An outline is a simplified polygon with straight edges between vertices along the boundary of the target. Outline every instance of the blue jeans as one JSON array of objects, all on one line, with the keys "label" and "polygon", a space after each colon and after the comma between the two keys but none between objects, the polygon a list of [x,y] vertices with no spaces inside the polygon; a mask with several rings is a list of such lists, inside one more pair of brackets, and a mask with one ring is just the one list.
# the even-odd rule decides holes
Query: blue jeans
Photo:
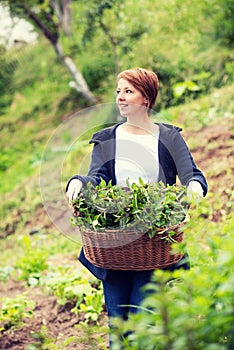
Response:
[{"label": "blue jeans", "polygon": [[[109,317],[120,317],[125,320],[127,319],[129,313],[136,313],[138,310],[137,306],[139,306],[145,297],[147,292],[142,290],[142,287],[151,281],[152,273],[153,275],[154,270],[140,271],[132,271],[108,270],[107,277],[105,281],[103,281],[103,287],[105,300],[107,311]],[[187,253],[178,263],[177,263],[165,269],[166,270],[173,271],[181,268],[185,270],[189,270],[190,266]]]},{"label": "blue jeans", "polygon": [[109,270],[108,272],[107,279],[103,283],[104,294],[107,311],[109,317],[120,317],[125,320],[128,318],[128,313],[137,313],[137,308],[132,306],[139,306],[145,297],[145,293],[140,289],[145,285],[150,282],[153,271],[121,271]]},{"label": "blue jeans", "polygon": [[[137,313],[140,309],[138,307],[146,296],[149,291],[142,290],[142,287],[149,283],[153,274],[154,270],[140,271],[132,271],[108,270],[107,276],[106,280],[102,281],[103,285],[104,294],[106,307],[109,319],[112,317],[119,317],[124,320],[128,320],[129,313]],[[179,269],[190,270],[190,265],[187,253],[178,263],[177,263],[164,270],[173,271]],[[112,347],[112,342],[110,339],[110,350]],[[111,328],[111,319],[109,325]]]}]

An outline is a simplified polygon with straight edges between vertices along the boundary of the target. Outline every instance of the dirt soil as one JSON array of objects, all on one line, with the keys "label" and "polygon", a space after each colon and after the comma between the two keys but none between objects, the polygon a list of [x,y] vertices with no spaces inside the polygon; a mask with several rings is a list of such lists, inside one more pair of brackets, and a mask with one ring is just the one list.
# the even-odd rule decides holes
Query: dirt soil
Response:
[{"label": "dirt soil", "polygon": [[[234,144],[233,123],[233,119],[224,118],[218,122],[199,131],[199,138],[197,138],[197,132],[185,132],[185,137],[189,142],[194,143],[195,147],[192,150],[193,157],[197,165],[203,172],[206,177],[208,184],[208,192],[214,194],[213,199],[211,195],[208,199],[213,205],[213,210],[212,217],[208,218],[213,221],[219,221],[233,209],[228,207],[229,199],[233,194],[234,186],[233,188],[234,168]],[[219,202],[222,203],[222,207],[217,207],[215,202],[216,198],[219,198]]]},{"label": "dirt soil", "polygon": [[[100,350],[104,348],[96,349],[90,345],[89,339],[84,341],[85,334],[80,329],[75,327],[82,319],[77,317],[74,313],[70,312],[73,305],[69,304],[62,307],[57,304],[55,296],[50,296],[43,294],[39,288],[27,288],[29,297],[36,301],[36,305],[33,318],[25,320],[25,325],[18,330],[13,331],[9,330],[5,330],[0,338],[0,349],[5,350],[9,349],[14,350],[26,350],[29,344],[36,343],[39,345],[33,349],[47,349],[40,347],[40,337],[36,339],[31,336],[39,333],[42,325],[46,326],[48,330],[47,336],[53,339],[59,349],[63,350],[61,343],[69,337],[74,336],[74,340],[63,349],[70,350],[86,350],[91,349]],[[204,173],[208,181],[210,191],[214,193],[218,193],[223,200],[223,207],[214,210],[212,220],[219,221],[228,209],[225,207],[231,192],[231,186],[234,174],[233,152],[234,154],[232,127],[232,121],[226,118],[218,123],[203,129],[199,132],[199,144],[196,145],[197,132],[183,132],[185,138],[193,143],[192,154],[198,166]],[[22,283],[10,280],[6,284],[1,286],[0,296],[14,296],[24,292],[25,288]],[[106,312],[101,317],[103,326],[107,324]],[[105,339],[107,345],[107,335],[100,335]],[[82,338],[82,344],[78,343],[80,338]],[[47,223],[47,217],[43,220]]]},{"label": "dirt soil", "polygon": [[[79,317],[70,311],[75,305],[71,303],[68,303],[62,306],[56,302],[56,297],[42,293],[41,289],[36,287],[33,288],[25,288],[24,284],[11,279],[5,284],[0,284],[0,296],[16,297],[15,296],[23,293],[27,289],[27,298],[35,301],[35,308],[33,312],[33,318],[24,319],[24,325],[17,330],[5,330],[0,337],[0,349],[5,350],[9,349],[14,350],[26,350],[30,344],[35,344],[35,347],[30,349],[48,349],[43,346],[44,336],[52,342],[57,345],[56,349],[79,350],[92,350],[95,348],[90,345],[91,343],[86,334],[82,330],[75,327],[84,320],[83,316]],[[107,316],[105,311],[100,317],[100,326],[107,324]],[[69,337],[74,337],[70,344],[63,346],[63,342]],[[103,334],[103,339],[106,340],[106,349],[108,349],[108,343],[107,334]],[[42,326],[46,326],[46,335],[41,333]],[[82,338],[82,345],[78,340]],[[103,346],[102,348],[94,350],[103,350]]]}]

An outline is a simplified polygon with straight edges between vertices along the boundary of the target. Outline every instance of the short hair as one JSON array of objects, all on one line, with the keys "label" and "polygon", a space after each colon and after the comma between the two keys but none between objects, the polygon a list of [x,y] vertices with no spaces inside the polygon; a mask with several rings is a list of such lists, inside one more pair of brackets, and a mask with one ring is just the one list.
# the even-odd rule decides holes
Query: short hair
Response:
[{"label": "short hair", "polygon": [[124,79],[131,83],[134,87],[142,93],[142,95],[148,99],[150,103],[148,107],[151,108],[154,106],[158,93],[159,85],[159,81],[157,75],[152,71],[146,69],[140,68],[133,68],[131,69],[125,70],[118,74],[117,79],[117,83],[120,79]]}]

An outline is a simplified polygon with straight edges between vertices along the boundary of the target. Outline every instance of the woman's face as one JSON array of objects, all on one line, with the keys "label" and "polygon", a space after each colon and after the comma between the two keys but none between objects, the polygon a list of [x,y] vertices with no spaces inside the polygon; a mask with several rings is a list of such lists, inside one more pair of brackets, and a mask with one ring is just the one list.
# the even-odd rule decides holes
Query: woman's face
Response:
[{"label": "woman's face", "polygon": [[148,102],[147,98],[143,96],[141,92],[134,87],[131,83],[126,80],[122,78],[121,78],[118,83],[116,91],[116,102],[119,108],[120,114],[122,116],[126,116],[135,115],[147,111],[148,103]]}]

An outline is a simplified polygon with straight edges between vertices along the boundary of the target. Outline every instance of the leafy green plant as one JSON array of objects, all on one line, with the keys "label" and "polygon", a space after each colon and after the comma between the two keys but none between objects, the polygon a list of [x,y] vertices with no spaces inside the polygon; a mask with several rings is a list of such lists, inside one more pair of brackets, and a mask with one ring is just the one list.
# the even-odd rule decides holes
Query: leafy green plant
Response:
[{"label": "leafy green plant", "polygon": [[15,266],[19,271],[19,279],[21,280],[25,280],[29,286],[34,286],[40,283],[40,279],[42,275],[42,272],[47,269],[48,265],[47,263],[48,253],[44,250],[36,248],[26,252],[26,253],[23,257],[18,259]]},{"label": "leafy green plant", "polygon": [[[136,314],[131,316],[127,322],[118,319],[114,321],[113,340],[117,343],[116,348],[136,350],[141,349],[156,350],[175,349],[194,350],[215,349],[229,350],[233,348],[234,342],[234,320],[233,269],[234,259],[233,250],[234,246],[233,235],[234,221],[230,214],[225,223],[208,222],[206,226],[198,211],[194,210],[194,215],[185,231],[191,232],[187,247],[190,257],[192,267],[190,271],[178,270],[172,273],[168,271],[156,270],[151,283],[146,286],[149,293]],[[130,335],[124,339],[124,345],[120,339],[127,331]]]},{"label": "leafy green plant", "polygon": [[47,260],[49,252],[44,249],[41,245],[40,237],[33,239],[26,235],[23,235],[18,241],[24,250],[25,254],[17,259],[15,266],[17,270],[17,279],[26,281],[29,286],[34,286],[40,284],[40,279],[43,273],[48,267]]},{"label": "leafy green plant", "polygon": [[59,350],[57,346],[55,344],[55,338],[51,338],[48,331],[47,327],[44,325],[42,325],[40,331],[36,332],[31,331],[30,335],[34,341],[34,342],[27,345],[25,349],[26,350],[38,350],[36,349],[45,350]]},{"label": "leafy green plant", "polygon": [[62,274],[57,271],[50,273],[42,280],[47,289],[53,293],[57,298],[57,302],[61,305],[65,305],[68,301],[72,302],[74,306],[71,311],[78,315],[79,314],[86,314],[84,315],[86,322],[91,321],[95,323],[97,322],[100,315],[103,310],[103,292],[100,287],[100,283],[96,283],[97,280],[91,281],[76,274],[67,272],[66,274]]},{"label": "leafy green plant", "polygon": [[57,298],[57,302],[61,305],[65,305],[69,301],[73,301],[77,308],[83,300],[84,296],[92,293],[92,286],[89,280],[82,277],[76,274],[72,274],[67,272],[66,274],[62,274],[58,272],[52,272],[42,279],[42,286],[45,286],[47,290],[51,291]]},{"label": "leafy green plant", "polygon": [[[73,224],[96,231],[104,231],[108,228],[123,230],[128,229],[132,229],[138,232],[148,232],[150,238],[154,237],[155,234],[158,233],[158,229],[172,227],[177,224],[182,222],[186,216],[189,204],[186,200],[186,188],[183,186],[166,186],[162,183],[146,184],[145,185],[141,179],[139,184],[134,183],[130,186],[123,188],[117,185],[112,186],[111,182],[107,184],[103,181],[97,186],[93,187],[90,183],[74,203],[74,215]],[[173,229],[169,232],[169,237],[174,235]]]},{"label": "leafy green plant", "polygon": [[83,347],[88,349],[89,350],[97,349],[101,350],[105,350],[109,349],[106,342],[106,335],[108,331],[108,325],[92,324],[85,322],[80,322],[79,324],[75,325],[75,327],[79,332],[79,344],[83,344]]},{"label": "leafy green plant", "polygon": [[79,308],[75,307],[71,311],[77,313],[75,314],[85,313],[85,322],[88,323],[91,321],[97,323],[98,319],[101,314],[103,310],[103,293],[101,290],[95,289],[93,287],[92,294],[91,294],[84,296],[84,302],[82,302],[79,306]]},{"label": "leafy green plant", "polygon": [[0,281],[5,282],[6,282],[9,277],[11,276],[13,269],[11,266],[6,266],[4,267],[0,267]]},{"label": "leafy green plant", "polygon": [[91,321],[96,323],[100,315],[103,310],[103,292],[100,286],[100,283],[95,279],[92,281],[77,275],[77,273],[72,273],[68,271],[68,268],[63,268],[50,273],[42,279],[42,287],[44,286],[47,290],[51,291],[57,298],[57,302],[61,305],[65,305],[68,301],[72,302],[74,306],[71,311],[78,315],[83,313],[86,321],[87,322]]},{"label": "leafy green plant", "polygon": [[73,348],[77,345],[75,344],[80,344],[80,338],[75,335],[70,336],[66,338],[62,341],[58,343],[57,341],[60,337],[59,335],[57,339],[53,337],[52,337],[48,329],[45,325],[42,325],[40,331],[34,332],[33,330],[30,334],[30,335],[33,340],[31,343],[26,346],[25,350],[62,350],[67,349],[72,346]]},{"label": "leafy green plant", "polygon": [[18,64],[15,58],[14,57],[8,58],[6,54],[6,50],[1,44],[0,46],[0,67],[1,65],[0,74],[0,91],[2,98],[1,97],[0,108],[0,113],[4,112],[4,108],[9,105],[10,105],[13,99],[13,92],[12,86],[13,74],[14,72],[17,68]]},{"label": "leafy green plant", "polygon": [[72,302],[74,306],[71,311],[77,314],[85,313],[85,318],[87,322],[91,320],[91,321],[96,322],[101,313],[103,309],[103,293],[100,287],[100,283],[97,283],[96,280],[90,281],[90,280],[64,270],[65,271],[60,271],[52,272],[42,279],[42,286],[45,286],[47,290],[51,291],[57,298],[57,302],[61,305],[65,305],[68,301]]},{"label": "leafy green plant", "polygon": [[20,326],[20,325],[23,321],[24,318],[28,318],[32,317],[34,308],[35,306],[35,302],[26,298],[26,295],[22,294],[24,295],[18,295],[14,298],[1,298],[0,300],[1,304],[0,315],[0,330],[8,329],[12,327]]},{"label": "leafy green plant", "polygon": [[197,84],[192,81],[184,81],[182,82],[177,82],[177,83],[173,85],[173,93],[175,98],[179,98],[187,92],[196,92],[201,90],[201,89]]}]

